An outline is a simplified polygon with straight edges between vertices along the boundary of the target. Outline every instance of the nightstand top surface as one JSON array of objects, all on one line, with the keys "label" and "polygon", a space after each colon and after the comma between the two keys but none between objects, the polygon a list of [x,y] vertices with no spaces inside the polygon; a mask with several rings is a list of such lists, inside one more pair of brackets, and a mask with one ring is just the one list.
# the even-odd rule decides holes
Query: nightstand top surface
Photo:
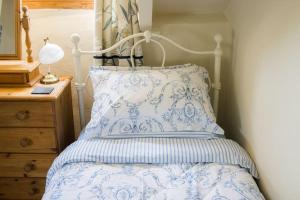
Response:
[{"label": "nightstand top surface", "polygon": [[[27,100],[34,101],[52,101],[57,99],[60,95],[66,86],[70,83],[71,79],[72,78],[68,77],[66,78],[64,77],[57,83],[49,85],[45,85],[38,82],[34,86],[30,87],[1,87],[1,84],[0,87],[0,101],[29,101]],[[52,94],[31,94],[31,93],[35,87],[54,87],[54,90],[50,93]]]}]

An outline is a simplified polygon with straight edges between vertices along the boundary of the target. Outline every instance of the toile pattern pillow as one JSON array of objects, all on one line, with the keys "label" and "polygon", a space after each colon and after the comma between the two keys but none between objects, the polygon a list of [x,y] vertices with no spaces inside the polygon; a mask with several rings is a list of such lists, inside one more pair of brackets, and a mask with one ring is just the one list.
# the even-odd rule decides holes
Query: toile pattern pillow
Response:
[{"label": "toile pattern pillow", "polygon": [[91,119],[85,130],[85,134],[91,134],[95,137],[108,138],[152,137],[196,137],[211,138],[223,136],[224,132],[216,123],[215,118],[208,93],[208,87],[206,80],[208,77],[208,73],[205,68],[195,65],[184,65],[153,69],[146,67],[140,67],[135,70],[128,68],[120,67],[116,70],[111,68],[91,68],[90,75],[94,92],[94,102],[91,114]]}]

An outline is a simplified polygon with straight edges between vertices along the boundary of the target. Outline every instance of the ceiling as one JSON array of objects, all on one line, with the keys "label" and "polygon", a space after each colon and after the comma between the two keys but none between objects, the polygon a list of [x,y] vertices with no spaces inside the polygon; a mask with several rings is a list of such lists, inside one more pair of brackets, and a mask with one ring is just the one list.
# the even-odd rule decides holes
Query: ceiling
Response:
[{"label": "ceiling", "polygon": [[223,12],[224,10],[227,6],[229,2],[229,0],[153,0],[153,9],[154,13],[214,13]]}]

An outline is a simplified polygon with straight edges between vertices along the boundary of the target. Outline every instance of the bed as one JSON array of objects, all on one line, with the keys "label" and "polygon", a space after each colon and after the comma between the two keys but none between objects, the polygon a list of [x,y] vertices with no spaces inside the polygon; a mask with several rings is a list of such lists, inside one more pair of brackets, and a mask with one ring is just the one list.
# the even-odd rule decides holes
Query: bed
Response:
[{"label": "bed", "polygon": [[[72,40],[75,45],[73,51],[76,67],[76,86],[78,93],[80,115],[83,130],[78,140],[65,149],[54,162],[48,173],[45,193],[42,199],[115,199],[119,200],[148,199],[210,199],[251,199],[255,200],[264,199],[255,182],[258,177],[258,173],[253,162],[245,150],[232,140],[225,138],[222,128],[217,125],[216,120],[220,87],[221,47],[222,36],[218,35],[214,38],[218,46],[212,51],[194,51],[185,48],[163,36],[147,32],[136,34],[122,40],[110,48],[99,52],[91,51],[81,51],[78,46],[80,39],[78,35],[73,35]],[[81,71],[80,58],[81,54],[100,54],[108,52],[134,37],[142,37],[141,42],[153,42],[160,45],[164,56],[162,68],[154,70],[150,68],[136,70],[133,64],[133,68],[123,71],[119,69],[114,70],[101,68],[92,69],[90,74],[93,84],[95,102],[93,106],[91,121],[86,125],[84,115],[84,102],[83,94],[84,84]],[[191,64],[168,67],[164,67],[165,53],[163,46],[155,38],[165,40],[185,51],[200,55],[215,55],[215,72],[212,86],[214,90],[212,107],[208,93],[210,86],[206,82],[208,77],[205,68]]]}]

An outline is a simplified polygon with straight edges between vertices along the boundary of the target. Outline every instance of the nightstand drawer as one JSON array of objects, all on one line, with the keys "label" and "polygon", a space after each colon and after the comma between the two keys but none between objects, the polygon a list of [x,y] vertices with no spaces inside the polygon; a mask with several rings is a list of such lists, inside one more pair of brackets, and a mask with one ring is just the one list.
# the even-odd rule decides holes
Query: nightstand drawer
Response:
[{"label": "nightstand drawer", "polygon": [[0,178],[0,200],[4,199],[8,200],[9,199],[16,199],[20,200],[25,199],[41,199],[44,192],[45,184],[45,179],[43,178]]},{"label": "nightstand drawer", "polygon": [[6,152],[17,153],[57,153],[58,150],[56,141],[55,132],[55,128],[0,128],[0,152],[2,153]]},{"label": "nightstand drawer", "polygon": [[46,177],[47,173],[48,170],[56,156],[56,154],[2,154],[4,153],[0,154],[0,177]]},{"label": "nightstand drawer", "polygon": [[0,102],[0,127],[54,127],[54,115],[53,106],[51,102]]}]

